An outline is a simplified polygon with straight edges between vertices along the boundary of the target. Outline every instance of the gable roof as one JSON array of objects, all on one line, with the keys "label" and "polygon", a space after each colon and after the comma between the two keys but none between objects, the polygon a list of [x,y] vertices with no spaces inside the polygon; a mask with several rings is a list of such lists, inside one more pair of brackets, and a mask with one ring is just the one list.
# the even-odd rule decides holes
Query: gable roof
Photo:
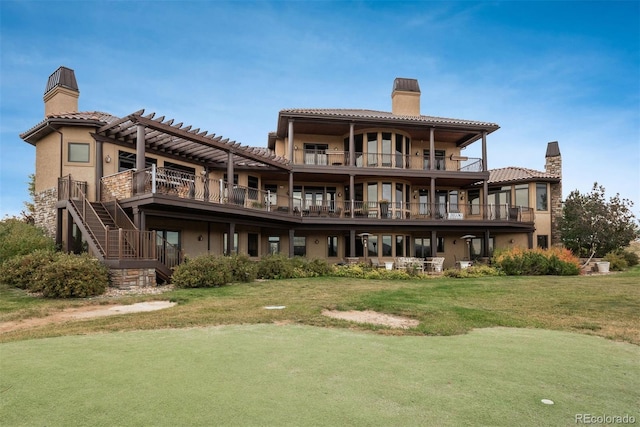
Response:
[{"label": "gable roof", "polygon": [[107,113],[96,111],[90,111],[86,112],[77,112],[61,113],[47,116],[45,119],[30,129],[20,134],[20,138],[33,145],[39,140],[63,126],[87,126],[99,128],[100,127],[118,120],[120,118]]},{"label": "gable roof", "polygon": [[490,175],[488,181],[489,186],[490,185],[494,184],[539,181],[552,182],[560,182],[560,178],[558,176],[544,172],[521,167],[504,167],[506,168],[493,169],[489,171]]}]

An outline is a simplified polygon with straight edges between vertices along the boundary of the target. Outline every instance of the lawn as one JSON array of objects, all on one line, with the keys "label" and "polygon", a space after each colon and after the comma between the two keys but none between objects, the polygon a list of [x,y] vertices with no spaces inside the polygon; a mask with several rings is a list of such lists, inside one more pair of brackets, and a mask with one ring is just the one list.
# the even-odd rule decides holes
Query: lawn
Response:
[{"label": "lawn", "polygon": [[[46,325],[0,334],[0,425],[72,425],[416,425],[575,425],[577,414],[631,416],[639,423],[640,346],[640,268],[627,273],[585,277],[506,277],[475,279],[434,279],[395,282],[326,278],[260,282],[209,289],[176,290],[162,295],[117,298],[114,302],[129,303],[155,299],[171,299],[179,304],[166,310]],[[18,290],[0,287],[0,323],[50,314],[67,307],[108,303],[104,298],[69,301],[35,299]],[[419,319],[419,326],[406,331],[322,317],[322,309],[371,310]],[[284,310],[265,310],[268,305],[284,305]],[[554,405],[543,405],[541,399],[554,400]]]}]

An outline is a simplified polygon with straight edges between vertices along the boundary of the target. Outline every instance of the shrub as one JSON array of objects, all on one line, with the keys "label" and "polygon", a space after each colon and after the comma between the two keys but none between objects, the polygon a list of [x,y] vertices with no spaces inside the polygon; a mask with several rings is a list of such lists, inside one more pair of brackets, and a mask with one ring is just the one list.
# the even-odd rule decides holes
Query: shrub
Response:
[{"label": "shrub", "polygon": [[51,298],[69,298],[94,296],[104,293],[109,284],[109,276],[107,267],[95,258],[85,254],[78,255],[70,254],[58,254],[54,261],[43,266],[40,273],[34,283],[41,289],[44,296]]},{"label": "shrub", "polygon": [[43,249],[39,249],[29,254],[16,256],[9,259],[0,265],[0,276],[3,282],[9,285],[17,287],[21,289],[28,289],[35,292],[41,291],[40,287],[41,281],[37,278],[41,273],[42,268],[58,259],[60,254],[51,250]]},{"label": "shrub", "polygon": [[552,248],[544,250],[540,249],[535,249],[527,250],[519,248],[514,248],[504,251],[497,251],[493,258],[494,265],[507,275],[576,275],[580,273],[580,269],[579,260],[567,249]]},{"label": "shrub", "polygon": [[640,259],[637,253],[628,250],[624,250],[623,249],[622,254],[625,259],[626,260],[629,267],[633,267],[639,264],[640,263]]},{"label": "shrub", "polygon": [[249,256],[243,255],[233,255],[227,258],[228,265],[232,275],[231,282],[251,282],[256,279],[258,267],[256,262],[250,260]]},{"label": "shrub", "polygon": [[610,271],[623,271],[629,267],[628,263],[621,251],[613,251],[606,254],[603,258],[604,261],[608,261],[610,264]]},{"label": "shrub", "polygon": [[357,264],[353,265],[345,265],[335,266],[332,275],[339,277],[357,278],[375,280],[406,280],[414,278],[414,277],[406,271],[402,270],[371,269],[363,264]]},{"label": "shrub", "polygon": [[258,263],[258,269],[257,274],[259,278],[266,279],[286,279],[295,277],[295,272],[294,263],[298,263],[300,262],[294,259],[292,260],[280,254],[271,254],[263,257]]},{"label": "shrub", "polygon": [[488,276],[497,276],[504,275],[504,273],[493,267],[489,266],[485,264],[477,264],[469,267],[465,269],[448,269],[443,272],[444,277],[463,278],[474,278]]},{"label": "shrub", "polygon": [[0,263],[15,256],[28,254],[39,249],[50,250],[54,250],[55,246],[54,240],[47,236],[43,230],[35,226],[15,218],[9,218],[0,221]]},{"label": "shrub", "polygon": [[172,276],[172,282],[176,287],[181,288],[216,287],[225,285],[232,281],[233,277],[231,269],[231,261],[224,257],[208,255],[204,255],[189,259],[176,267]]}]

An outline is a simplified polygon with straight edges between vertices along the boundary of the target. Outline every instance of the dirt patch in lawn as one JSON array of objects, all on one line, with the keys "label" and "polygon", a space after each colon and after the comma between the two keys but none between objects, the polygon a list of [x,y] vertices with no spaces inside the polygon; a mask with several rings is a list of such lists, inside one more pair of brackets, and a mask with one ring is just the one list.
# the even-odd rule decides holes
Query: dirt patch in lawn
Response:
[{"label": "dirt patch in lawn", "polygon": [[126,305],[110,305],[88,306],[66,309],[62,311],[45,317],[37,318],[31,318],[18,321],[12,321],[0,323],[0,333],[40,326],[72,320],[79,320],[123,314],[153,311],[168,308],[177,304],[175,302],[165,301],[150,301]]},{"label": "dirt patch in lawn", "polygon": [[361,323],[380,325],[386,326],[394,328],[407,329],[418,326],[419,321],[403,317],[384,314],[369,310],[365,311],[346,311],[324,310],[322,314],[329,317]]}]

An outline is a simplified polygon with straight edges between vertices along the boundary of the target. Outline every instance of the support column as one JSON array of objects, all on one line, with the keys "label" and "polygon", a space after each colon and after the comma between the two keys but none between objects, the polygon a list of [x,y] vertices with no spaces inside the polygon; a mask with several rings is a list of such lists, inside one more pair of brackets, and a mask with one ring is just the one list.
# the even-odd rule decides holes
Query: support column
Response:
[{"label": "support column", "polygon": [[[136,125],[137,130],[136,141],[136,170],[139,172],[145,169],[146,162],[145,161],[145,129],[144,125],[140,124]],[[136,189],[139,194],[144,192],[144,184],[145,178],[143,174],[139,173],[137,176]]]},{"label": "support column", "polygon": [[351,228],[349,236],[350,240],[350,252],[349,257],[355,257],[356,255],[356,246],[355,248],[356,236],[355,229]]},{"label": "support column", "polygon": [[209,201],[210,194],[209,183],[209,169],[208,167],[204,167],[203,183],[204,201]]},{"label": "support column", "polygon": [[434,128],[430,128],[430,132],[429,159],[429,169],[434,171],[435,167],[435,144],[434,133],[435,129]]},{"label": "support column", "polygon": [[[488,207],[488,181],[485,179],[483,182],[483,192],[482,203],[484,207],[483,210],[483,218],[487,220],[489,216]],[[487,157],[486,136],[487,134],[485,130],[482,135],[482,168],[484,172],[488,171],[487,162]]]},{"label": "support column", "polygon": [[[349,190],[350,200],[348,200],[348,202],[350,206],[351,218],[354,218],[354,203],[353,203],[355,195],[355,176],[351,173],[349,180]],[[353,256],[355,255],[350,255]]]},{"label": "support column", "polygon": [[227,203],[233,203],[234,199],[234,165],[233,158],[234,160],[233,152],[229,151],[228,153],[227,166]]},{"label": "support column", "polygon": [[294,229],[290,229],[289,232],[289,254],[289,258],[293,258],[294,256],[294,241],[295,233]]},{"label": "support column", "polygon": [[64,246],[64,250],[67,254],[71,252],[74,236],[73,238],[73,226],[74,222],[73,218],[70,213],[67,209],[66,234],[66,241]]},{"label": "support column", "polygon": [[431,212],[430,213],[431,218],[435,219],[436,217],[437,210],[436,209],[435,202],[436,182],[435,178],[430,178],[429,204]]},{"label": "support column", "polygon": [[231,222],[228,224],[229,226],[228,230],[227,243],[226,253],[229,257],[233,252],[233,245],[235,237],[235,222]]},{"label": "support column", "polygon": [[104,175],[103,164],[103,145],[102,141],[96,141],[96,155],[95,162],[96,166],[95,183],[95,201],[101,201],[101,179]]},{"label": "support column", "polygon": [[289,158],[292,163],[295,164],[294,153],[294,119],[289,119],[288,124],[288,148]]},{"label": "support column", "polygon": [[293,200],[293,196],[294,192],[293,183],[294,182],[293,177],[293,173],[291,170],[289,173],[289,180],[288,184],[289,190],[288,189],[289,199],[289,212],[293,214],[293,204],[294,206]]},{"label": "support column", "polygon": [[437,234],[435,230],[432,230],[431,233],[431,256],[433,257],[437,257]]},{"label": "support column", "polygon": [[527,232],[528,242],[528,249],[533,249],[534,245],[533,247],[534,241],[533,237],[533,232],[529,232],[528,234]]},{"label": "support column", "polygon": [[57,248],[62,249],[63,241],[63,216],[64,210],[59,208],[57,209],[56,210],[56,231],[55,238],[56,246]]},{"label": "support column", "polygon": [[489,246],[490,238],[490,230],[486,229],[484,234],[483,245],[483,253],[485,257],[490,258],[490,244]]},{"label": "support column", "polygon": [[349,141],[349,161],[348,165],[351,167],[355,167],[355,147],[354,128],[355,124],[351,122],[350,126]]}]

